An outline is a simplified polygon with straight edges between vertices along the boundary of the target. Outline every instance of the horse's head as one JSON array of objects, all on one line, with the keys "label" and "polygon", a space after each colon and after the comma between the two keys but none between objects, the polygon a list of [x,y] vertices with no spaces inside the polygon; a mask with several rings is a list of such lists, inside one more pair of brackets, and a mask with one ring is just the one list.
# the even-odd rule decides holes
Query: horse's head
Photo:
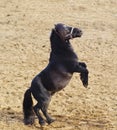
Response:
[{"label": "horse's head", "polygon": [[82,33],[82,31],[80,29],[65,25],[66,24],[59,23],[55,25],[55,29],[54,29],[61,39],[65,41],[65,40],[69,40],[77,37],[81,37]]}]

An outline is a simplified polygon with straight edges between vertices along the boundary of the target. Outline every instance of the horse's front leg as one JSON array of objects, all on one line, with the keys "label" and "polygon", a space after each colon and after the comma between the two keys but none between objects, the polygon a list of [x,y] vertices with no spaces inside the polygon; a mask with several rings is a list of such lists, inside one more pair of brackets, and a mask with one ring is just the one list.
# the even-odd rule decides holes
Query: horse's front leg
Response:
[{"label": "horse's front leg", "polygon": [[89,74],[87,67],[87,65],[83,62],[79,62],[75,65],[74,72],[76,72],[80,73],[80,78],[85,88],[86,87],[88,86],[88,72]]},{"label": "horse's front leg", "polygon": [[79,62],[78,64],[83,67],[86,68],[87,68],[87,66],[85,62]]}]

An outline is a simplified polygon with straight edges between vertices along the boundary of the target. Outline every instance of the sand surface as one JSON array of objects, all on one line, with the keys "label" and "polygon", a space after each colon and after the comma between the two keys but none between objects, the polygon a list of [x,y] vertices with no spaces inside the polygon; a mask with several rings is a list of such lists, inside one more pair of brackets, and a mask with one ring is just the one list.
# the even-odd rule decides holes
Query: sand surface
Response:
[{"label": "sand surface", "polygon": [[[117,0],[0,0],[0,130],[117,130]],[[37,119],[33,126],[25,126],[23,122],[22,105],[23,95],[25,91],[30,85],[32,78],[38,73],[48,64],[50,49],[49,37],[51,30],[54,26],[54,24],[60,22],[73,26],[81,28],[84,33],[82,37],[71,41],[75,51],[78,55],[80,61],[86,62],[90,73],[89,76],[89,84],[88,89],[84,88],[79,78],[79,74],[75,74],[67,87],[63,90],[55,94],[52,100],[49,108],[49,112],[57,121],[43,128],[40,127]]]}]

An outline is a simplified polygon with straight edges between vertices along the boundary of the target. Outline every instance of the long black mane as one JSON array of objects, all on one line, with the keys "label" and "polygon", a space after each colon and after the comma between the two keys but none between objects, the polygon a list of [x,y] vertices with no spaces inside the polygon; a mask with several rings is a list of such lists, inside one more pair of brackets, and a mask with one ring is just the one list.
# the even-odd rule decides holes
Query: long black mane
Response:
[{"label": "long black mane", "polygon": [[58,58],[62,60],[63,58],[64,60],[70,58],[68,59],[72,58],[76,58],[77,59],[78,58],[74,51],[72,46],[69,40],[67,40],[63,41],[54,29],[52,29],[52,32],[50,36],[51,50],[50,57],[50,61],[55,60],[57,59],[55,58],[59,59]]}]

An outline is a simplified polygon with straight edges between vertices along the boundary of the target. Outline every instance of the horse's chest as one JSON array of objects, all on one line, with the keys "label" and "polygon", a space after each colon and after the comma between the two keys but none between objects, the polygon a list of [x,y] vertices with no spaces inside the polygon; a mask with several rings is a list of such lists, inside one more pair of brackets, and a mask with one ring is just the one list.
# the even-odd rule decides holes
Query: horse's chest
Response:
[{"label": "horse's chest", "polygon": [[51,78],[53,82],[54,88],[55,86],[56,91],[58,91],[64,88],[69,82],[72,76],[73,75],[69,73],[64,71],[53,71],[51,74]]}]

